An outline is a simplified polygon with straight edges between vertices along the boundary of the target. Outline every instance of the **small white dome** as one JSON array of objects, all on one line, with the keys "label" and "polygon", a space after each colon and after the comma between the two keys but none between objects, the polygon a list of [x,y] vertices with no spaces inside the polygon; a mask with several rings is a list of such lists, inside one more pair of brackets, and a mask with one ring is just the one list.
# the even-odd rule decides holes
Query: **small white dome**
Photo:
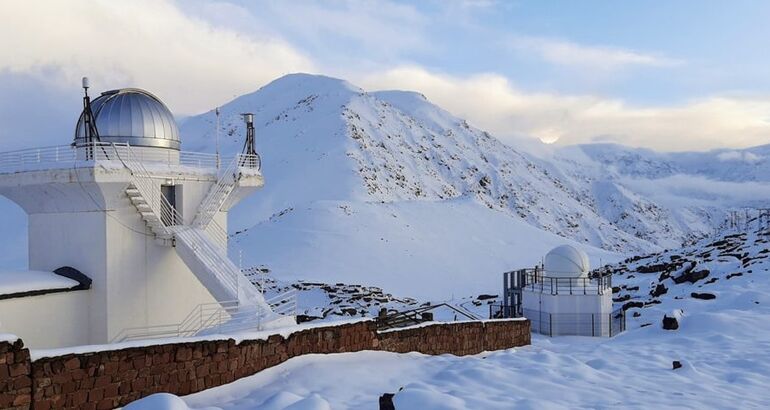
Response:
[{"label": "small white dome", "polygon": [[563,245],[555,248],[546,254],[544,261],[545,276],[552,277],[567,277],[572,278],[587,277],[590,268],[589,261],[587,254],[581,250],[569,245]]}]

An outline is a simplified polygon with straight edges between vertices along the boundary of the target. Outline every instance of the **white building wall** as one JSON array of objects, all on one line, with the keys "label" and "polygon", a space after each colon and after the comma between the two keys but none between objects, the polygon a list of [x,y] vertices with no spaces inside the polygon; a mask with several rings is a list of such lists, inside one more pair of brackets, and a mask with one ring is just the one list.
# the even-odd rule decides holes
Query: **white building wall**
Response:
[{"label": "white building wall", "polygon": [[[0,304],[0,323],[6,317],[13,317],[12,329],[1,327],[26,339],[32,339],[32,346],[51,347],[109,342],[125,328],[179,323],[199,304],[217,302],[180,258],[175,248],[157,243],[125,193],[130,177],[126,169],[98,168],[55,170],[0,176],[0,192],[22,206],[29,215],[29,269],[52,271],[63,266],[71,266],[93,279],[92,290],[69,292],[82,297],[57,295],[12,299]],[[213,175],[192,175],[174,174],[156,178],[158,196],[161,184],[171,183],[181,186],[177,201],[186,223],[191,222],[201,202],[214,182]],[[227,213],[219,212],[214,219],[226,230]],[[253,191],[261,182],[261,178],[253,177],[248,191]],[[56,308],[55,303],[62,303],[61,308]],[[42,339],[43,331],[48,339]]]},{"label": "white building wall", "polygon": [[[64,266],[68,266],[78,270],[93,280],[90,301],[91,308],[86,315],[79,316],[77,320],[90,322],[86,336],[89,342],[99,343],[107,338],[106,325],[107,318],[106,293],[106,250],[105,217],[103,212],[68,212],[66,213],[49,213],[33,214],[29,216],[29,266],[30,270],[52,271]],[[37,324],[32,321],[27,324],[34,329]],[[7,313],[0,310],[4,317]]]},{"label": "white building wall", "polygon": [[0,300],[0,332],[17,334],[21,336],[26,347],[33,348],[54,348],[64,346],[91,344],[89,315],[94,311],[90,304],[91,297],[94,293],[90,290],[80,290]]}]

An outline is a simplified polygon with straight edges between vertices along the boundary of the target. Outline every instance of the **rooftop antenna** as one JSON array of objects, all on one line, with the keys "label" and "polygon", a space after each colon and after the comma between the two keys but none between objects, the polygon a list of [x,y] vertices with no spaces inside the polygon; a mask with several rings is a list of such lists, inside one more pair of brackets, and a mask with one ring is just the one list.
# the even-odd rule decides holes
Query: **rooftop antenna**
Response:
[{"label": "rooftop antenna", "polygon": [[220,109],[221,108],[217,107],[215,108],[216,122],[215,137],[216,149],[216,161],[217,169],[221,168],[220,167],[220,146],[219,139],[220,117]]},{"label": "rooftop antenna", "polygon": [[245,160],[247,164],[251,167],[256,167],[256,157],[257,155],[255,147],[255,132],[253,123],[254,115],[253,113],[240,113],[246,123],[247,133],[242,153],[248,157]]},{"label": "rooftop antenna", "polygon": [[82,77],[82,86],[84,90],[83,107],[84,140],[86,145],[86,159],[93,159],[93,145],[100,141],[95,119],[91,107],[91,102],[88,93],[88,88],[90,87],[90,83],[88,77]]}]

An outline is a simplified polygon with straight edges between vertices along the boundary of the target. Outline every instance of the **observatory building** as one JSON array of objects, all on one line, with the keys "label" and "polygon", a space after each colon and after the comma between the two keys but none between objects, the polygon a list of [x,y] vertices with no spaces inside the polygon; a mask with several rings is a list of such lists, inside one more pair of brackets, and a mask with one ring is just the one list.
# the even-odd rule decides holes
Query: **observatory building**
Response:
[{"label": "observatory building", "polygon": [[504,273],[504,284],[503,303],[490,313],[494,317],[525,317],[532,322],[532,331],[550,336],[567,335],[602,336],[612,336],[624,330],[625,322],[622,310],[613,311],[611,274],[591,274],[589,259],[586,253],[570,245],[563,245],[555,248],[546,254],[541,265],[531,269],[521,269]]},{"label": "observatory building", "polygon": [[0,194],[17,203],[28,215],[29,271],[0,274],[0,333],[12,333],[21,337],[27,345],[37,348],[106,343],[147,337],[196,335],[206,331],[269,328],[295,323],[294,316],[283,315],[227,256],[227,210],[264,185],[259,159],[255,151],[251,117],[247,115],[247,140],[243,153],[221,159],[219,155],[181,151],[182,142],[173,114],[157,97],[141,89],[108,90],[90,102],[86,78],[84,108],[75,128],[74,141],[69,145],[0,153]]}]

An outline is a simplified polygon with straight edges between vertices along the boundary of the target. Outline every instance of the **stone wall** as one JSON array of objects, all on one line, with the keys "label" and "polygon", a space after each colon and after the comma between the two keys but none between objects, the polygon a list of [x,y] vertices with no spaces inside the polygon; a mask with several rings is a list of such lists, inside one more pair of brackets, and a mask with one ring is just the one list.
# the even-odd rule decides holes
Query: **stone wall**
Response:
[{"label": "stone wall", "polygon": [[201,341],[165,344],[43,358],[30,363],[29,353],[20,343],[0,345],[0,353],[3,348],[15,350],[0,357],[12,358],[14,365],[5,365],[9,370],[7,377],[0,366],[0,409],[7,402],[23,408],[44,409],[108,409],[124,405],[139,398],[158,392],[167,392],[184,395],[219,386],[279,364],[295,356],[313,353],[336,353],[375,350],[398,352],[414,351],[429,354],[450,354],[464,355],[530,344],[529,321],[469,322],[434,324],[399,330],[376,332],[374,322],[369,321],[306,329],[294,332],[287,336],[273,335],[264,340],[247,340],[237,343],[233,340]]},{"label": "stone wall", "polygon": [[32,384],[30,376],[30,357],[28,349],[24,348],[21,339],[14,342],[0,341],[0,409],[25,409],[29,408],[31,401],[31,390]]}]

